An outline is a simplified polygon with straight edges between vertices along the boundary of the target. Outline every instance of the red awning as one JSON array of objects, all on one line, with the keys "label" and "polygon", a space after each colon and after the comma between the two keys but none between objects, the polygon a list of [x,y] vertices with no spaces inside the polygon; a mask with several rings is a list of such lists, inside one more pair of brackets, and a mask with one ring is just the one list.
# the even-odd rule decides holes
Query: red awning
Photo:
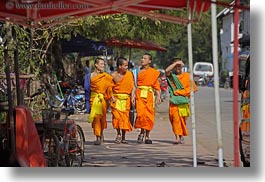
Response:
[{"label": "red awning", "polygon": [[105,40],[106,44],[110,46],[120,47],[135,48],[143,49],[148,50],[163,51],[167,51],[167,49],[150,41],[137,40],[133,40],[129,39],[121,40],[117,38],[113,38],[111,39]]},{"label": "red awning", "polygon": [[[202,12],[207,10],[210,5],[210,1],[206,0],[135,0],[81,0],[76,1],[70,0],[30,0],[18,0],[14,1],[6,0],[0,0],[0,20],[13,22],[20,25],[36,27],[41,26],[47,26],[73,20],[74,19],[94,15],[100,15],[118,13],[133,14],[131,15],[142,16],[153,19],[156,19],[169,22],[186,24],[192,21],[197,21]],[[164,14],[152,10],[167,10],[177,10],[190,9],[193,16],[191,20],[186,17],[180,17]]]}]

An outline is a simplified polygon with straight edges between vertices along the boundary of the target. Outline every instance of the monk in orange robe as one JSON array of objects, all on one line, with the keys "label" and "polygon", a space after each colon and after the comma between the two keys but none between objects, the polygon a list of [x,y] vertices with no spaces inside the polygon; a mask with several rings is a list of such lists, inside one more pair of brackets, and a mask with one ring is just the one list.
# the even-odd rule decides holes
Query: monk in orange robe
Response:
[{"label": "monk in orange robe", "polygon": [[96,141],[93,143],[96,145],[100,145],[103,140],[103,130],[108,127],[107,126],[106,116],[107,110],[107,100],[111,99],[112,95],[112,87],[113,85],[112,76],[104,72],[105,64],[104,60],[98,57],[95,61],[94,66],[95,64],[95,69],[91,74],[91,87],[90,85],[91,92],[90,101],[91,107],[91,111],[89,117],[89,122],[91,122],[94,133],[96,137]]},{"label": "monk in orange robe", "polygon": [[117,135],[115,141],[115,143],[120,143],[127,144],[128,142],[125,137],[126,133],[127,132],[132,131],[132,126],[130,121],[129,114],[131,106],[131,104],[134,104],[135,100],[135,93],[134,78],[132,72],[128,71],[128,62],[126,58],[122,57],[121,57],[117,59],[117,71],[113,71],[112,75],[114,83],[113,92],[113,101],[111,102],[112,112],[112,122],[113,128],[117,130]]},{"label": "monk in orange robe", "polygon": [[139,72],[137,76],[136,102],[136,107],[137,115],[134,128],[140,128],[141,130],[137,140],[138,143],[143,143],[144,136],[145,138],[145,143],[148,144],[152,144],[152,140],[150,140],[150,132],[152,129],[154,125],[155,113],[155,94],[157,98],[156,100],[159,105],[161,103],[160,90],[160,86],[158,78],[159,78],[160,72],[150,67],[150,65],[152,61],[152,56],[147,53],[142,56],[141,62],[141,66]]},{"label": "monk in orange robe", "polygon": [[[176,105],[170,102],[169,105],[169,119],[172,126],[172,129],[174,134],[176,138],[175,144],[184,143],[184,137],[182,136],[186,136],[188,135],[188,131],[186,125],[186,121],[190,114],[189,108],[189,104]],[[190,82],[190,74],[186,72],[182,72],[182,68],[184,64],[180,58],[174,58],[172,64],[167,67],[165,71],[167,77],[172,78],[171,74],[175,74],[182,85],[184,89],[180,89],[174,90],[174,95],[176,95],[185,96],[189,98],[191,89]],[[197,91],[197,87],[195,83],[193,81],[193,87],[195,93]],[[171,81],[172,86],[176,89],[176,85]]]}]

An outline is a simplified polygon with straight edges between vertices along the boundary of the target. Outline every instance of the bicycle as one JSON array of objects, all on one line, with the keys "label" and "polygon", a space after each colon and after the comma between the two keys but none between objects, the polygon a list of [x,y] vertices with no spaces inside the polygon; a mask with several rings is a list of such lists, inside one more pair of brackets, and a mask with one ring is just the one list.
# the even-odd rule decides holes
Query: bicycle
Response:
[{"label": "bicycle", "polygon": [[52,109],[43,110],[43,123],[36,123],[43,149],[47,164],[50,167],[64,166],[71,167],[78,167],[82,166],[82,163],[84,159],[85,140],[84,133],[81,127],[77,124],[76,124],[74,120],[68,119],[68,115],[73,114],[73,109],[69,108],[62,109],[61,111],[51,108]]},{"label": "bicycle", "polygon": [[62,119],[63,128],[59,125],[58,124],[54,124],[55,132],[60,142],[60,160],[65,160],[66,166],[71,167],[81,167],[84,159],[84,148],[85,140],[84,133],[81,127],[72,120],[68,119],[69,115],[74,113],[74,110],[71,108],[65,108],[61,111],[65,116],[66,117]]},{"label": "bicycle", "polygon": [[[84,158],[84,147],[85,139],[83,131],[81,127],[75,123],[75,121],[67,118],[70,114],[74,114],[74,108],[62,108],[64,109],[54,107],[49,99],[49,94],[46,89],[43,87],[31,96],[31,102],[32,109],[36,108],[35,104],[39,103],[41,102],[35,102],[41,100],[43,105],[47,104],[45,108],[41,110],[41,118],[36,123],[43,149],[43,150],[48,166],[56,167],[59,166],[66,166],[77,167],[81,166]],[[37,112],[33,110],[32,113]]]}]

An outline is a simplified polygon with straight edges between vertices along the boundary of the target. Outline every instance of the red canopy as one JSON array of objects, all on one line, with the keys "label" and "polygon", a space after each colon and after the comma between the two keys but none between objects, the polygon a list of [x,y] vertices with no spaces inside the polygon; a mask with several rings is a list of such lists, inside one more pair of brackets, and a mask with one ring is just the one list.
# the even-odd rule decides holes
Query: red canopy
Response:
[{"label": "red canopy", "polygon": [[[12,1],[8,0],[0,0],[0,20],[9,21],[22,25],[35,27],[44,25],[48,26],[72,20],[74,19],[91,15],[100,15],[118,13],[132,14],[133,15],[146,17],[174,23],[179,23],[186,24],[192,21],[196,21],[202,12],[207,10],[210,5],[210,0],[96,0],[98,1],[90,0],[80,0],[76,1],[70,0],[30,0],[16,0]],[[183,18],[166,14],[159,13],[151,10],[163,10],[167,9],[172,10],[181,10],[184,9],[190,9],[192,14],[192,20],[190,20],[186,17]]]},{"label": "red canopy", "polygon": [[121,47],[136,48],[148,50],[165,51],[167,51],[167,49],[150,41],[137,40],[133,40],[127,39],[123,40],[123,41],[117,38],[114,38],[103,41],[107,43],[107,45],[112,46]]}]

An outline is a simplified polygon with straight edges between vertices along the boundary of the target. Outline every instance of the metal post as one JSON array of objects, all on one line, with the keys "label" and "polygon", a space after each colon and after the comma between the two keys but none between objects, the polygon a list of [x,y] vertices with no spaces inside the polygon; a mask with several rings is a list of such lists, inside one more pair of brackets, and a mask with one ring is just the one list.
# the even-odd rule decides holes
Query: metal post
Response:
[{"label": "metal post", "polygon": [[5,68],[7,84],[8,101],[8,105],[7,124],[7,136],[10,137],[9,147],[11,150],[11,151],[15,153],[16,146],[15,139],[15,125],[13,113],[13,106],[14,106],[13,102],[13,98],[11,84],[10,68],[11,62],[8,51],[9,51],[9,47],[12,35],[11,28],[11,26],[9,22],[7,22],[5,27],[7,34],[6,33],[7,39],[4,45],[5,46],[4,51],[4,60],[6,64],[6,70]]},{"label": "metal post", "polygon": [[240,4],[240,0],[236,0],[235,2],[234,11],[234,59],[233,70],[234,68],[233,75],[233,103],[234,123],[234,165],[235,167],[239,167],[239,130],[238,121],[239,117],[238,104],[238,91],[239,93],[238,86],[238,31],[239,15],[239,11],[238,7]]},{"label": "metal post", "polygon": [[[193,167],[197,167],[197,152],[196,147],[197,149],[196,140],[196,128],[195,113],[194,102],[194,98],[193,75],[193,64],[192,47],[192,37],[191,24],[190,22],[187,26],[188,42],[188,57],[189,61],[190,75],[190,85],[191,89],[190,96],[190,104],[191,112],[192,126],[192,130],[193,148]],[[191,13],[189,11],[189,18],[191,17]]]},{"label": "metal post", "polygon": [[18,45],[16,32],[13,26],[12,28],[12,35],[14,40],[16,44],[14,52],[14,69],[15,73],[16,87],[17,102],[17,106],[18,105],[22,104],[22,99],[20,85],[19,71],[18,58],[18,48],[17,43]]},{"label": "metal post", "polygon": [[[218,56],[217,37],[217,29],[216,10],[216,5],[215,3],[211,3],[211,11],[212,31],[212,52],[213,56],[214,74],[214,80],[215,100],[215,104],[216,116],[217,134],[218,154],[219,167],[223,167],[223,152],[222,145],[223,147],[222,138],[221,117],[220,110],[220,104],[219,85],[219,79]],[[216,0],[213,0],[213,2],[216,2]]]}]

